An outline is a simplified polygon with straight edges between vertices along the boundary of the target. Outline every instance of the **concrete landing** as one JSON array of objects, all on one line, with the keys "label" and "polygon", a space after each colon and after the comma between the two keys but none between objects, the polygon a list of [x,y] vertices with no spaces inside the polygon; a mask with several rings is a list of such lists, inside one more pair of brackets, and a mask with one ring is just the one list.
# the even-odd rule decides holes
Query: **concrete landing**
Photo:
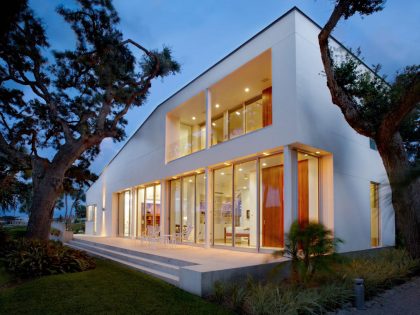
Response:
[{"label": "concrete landing", "polygon": [[[123,263],[124,255],[133,256],[138,256],[144,259],[160,261],[160,264],[164,259],[167,264],[176,265],[178,281],[167,281],[187,291],[200,296],[205,296],[212,293],[214,282],[219,281],[225,282],[243,280],[249,275],[259,279],[264,278],[277,264],[288,261],[286,258],[273,259],[272,254],[266,254],[211,248],[183,245],[169,245],[157,244],[153,246],[148,246],[139,240],[119,238],[79,235],[74,235],[75,243],[81,244],[84,242],[94,255],[95,247],[98,248],[99,256],[105,249],[114,253],[119,252],[118,255],[103,255],[101,256],[110,259],[117,257],[116,261]],[[149,262],[148,268],[154,268]]]}]

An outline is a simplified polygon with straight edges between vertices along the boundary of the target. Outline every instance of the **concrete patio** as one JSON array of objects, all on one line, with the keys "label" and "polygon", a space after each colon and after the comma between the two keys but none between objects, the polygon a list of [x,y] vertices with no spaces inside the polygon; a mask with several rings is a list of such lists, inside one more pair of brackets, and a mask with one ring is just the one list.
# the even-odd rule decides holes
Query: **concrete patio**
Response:
[{"label": "concrete patio", "polygon": [[274,259],[271,254],[256,253],[183,245],[166,245],[159,243],[150,246],[140,240],[108,237],[75,235],[73,240],[67,244],[73,247],[84,250],[92,254],[116,261],[131,267],[158,277],[187,291],[202,296],[210,294],[216,281],[226,282],[244,280],[249,275],[259,279],[264,277],[279,263],[288,261],[284,258]]}]

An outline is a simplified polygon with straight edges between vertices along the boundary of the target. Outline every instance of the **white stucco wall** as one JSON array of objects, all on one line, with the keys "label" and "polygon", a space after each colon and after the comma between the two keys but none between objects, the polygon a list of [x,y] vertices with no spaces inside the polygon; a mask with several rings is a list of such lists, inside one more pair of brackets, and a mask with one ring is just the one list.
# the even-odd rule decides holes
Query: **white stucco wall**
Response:
[{"label": "white stucco wall", "polygon": [[[330,152],[333,156],[324,158],[321,167],[330,177],[320,178],[321,183],[328,185],[320,189],[320,217],[329,227],[333,228],[336,235],[344,239],[343,251],[365,249],[370,247],[369,181],[373,181],[386,184],[386,178],[382,162],[377,152],[369,148],[369,139],[359,135],[348,126],[338,108],[333,105],[322,72],[322,65],[317,40],[318,28],[310,21],[296,10],[290,13],[185,87],[159,106],[138,130],[114,159],[104,170],[99,179],[87,192],[87,204],[98,204],[97,235],[117,236],[116,192],[120,190],[181,174],[185,172],[256,153],[273,148],[296,143],[301,143]],[[165,164],[165,134],[166,114],[190,98],[209,87],[242,65],[270,48],[272,53],[273,119],[272,125]],[[383,245],[392,245],[394,241],[394,231],[392,207],[384,201],[385,190],[381,190],[382,236]],[[325,210],[334,206],[334,214]]]}]

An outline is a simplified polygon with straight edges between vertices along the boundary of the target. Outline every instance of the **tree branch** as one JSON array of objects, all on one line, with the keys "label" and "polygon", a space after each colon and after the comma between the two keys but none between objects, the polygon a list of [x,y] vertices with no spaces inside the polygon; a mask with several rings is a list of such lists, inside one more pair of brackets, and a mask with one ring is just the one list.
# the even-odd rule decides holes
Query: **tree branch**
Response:
[{"label": "tree branch", "polygon": [[321,52],[321,56],[325,71],[327,80],[327,85],[331,93],[333,103],[339,107],[349,124],[359,133],[372,138],[374,132],[371,125],[363,119],[359,111],[356,103],[339,85],[335,78],[333,67],[333,61],[330,53],[329,44],[329,37],[340,19],[344,16],[346,1],[340,1],[335,7],[333,12],[325,25],[322,29],[318,36],[319,43]]}]

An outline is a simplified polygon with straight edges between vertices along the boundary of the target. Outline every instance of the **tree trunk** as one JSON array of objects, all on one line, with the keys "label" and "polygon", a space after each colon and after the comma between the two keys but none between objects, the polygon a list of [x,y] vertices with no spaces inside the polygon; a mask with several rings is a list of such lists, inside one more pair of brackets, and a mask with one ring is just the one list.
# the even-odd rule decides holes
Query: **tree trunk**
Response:
[{"label": "tree trunk", "polygon": [[410,167],[402,140],[400,135],[397,131],[391,138],[380,139],[376,139],[378,150],[382,158],[390,183],[392,194],[392,202],[395,213],[395,220],[397,236],[401,236],[403,240],[405,247],[413,258],[420,258],[420,178],[415,178],[407,183],[407,179],[410,175]]},{"label": "tree trunk", "polygon": [[64,172],[61,172],[60,169],[48,163],[37,161],[39,162],[33,162],[33,174],[32,179],[33,183],[33,187],[32,191],[33,195],[27,231],[27,237],[35,239],[47,240],[49,239],[51,223],[53,218],[55,204],[61,193],[64,176]]}]

